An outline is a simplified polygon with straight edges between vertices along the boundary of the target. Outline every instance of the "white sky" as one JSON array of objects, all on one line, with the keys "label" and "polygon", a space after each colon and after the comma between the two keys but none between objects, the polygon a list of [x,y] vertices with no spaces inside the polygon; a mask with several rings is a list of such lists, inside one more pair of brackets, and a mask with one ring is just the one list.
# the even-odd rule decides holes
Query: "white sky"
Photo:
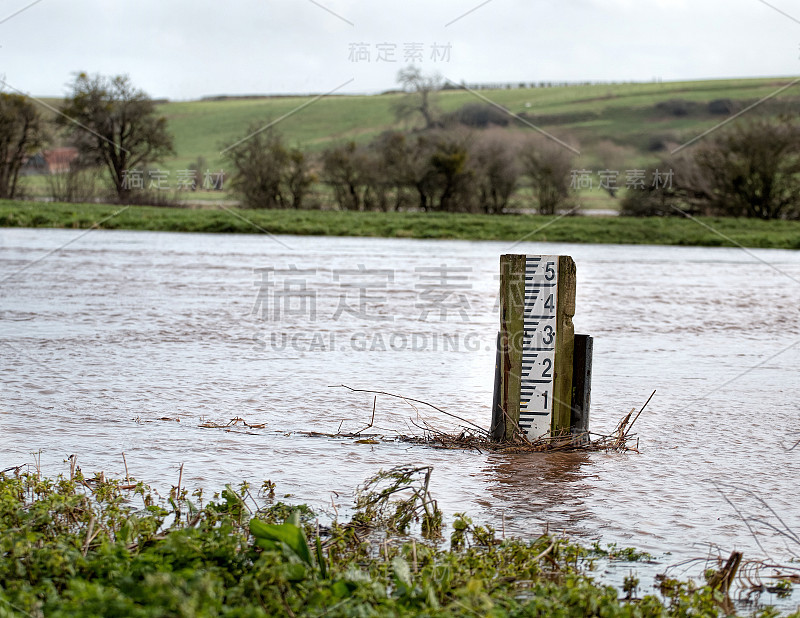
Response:
[{"label": "white sky", "polygon": [[[0,74],[11,87],[36,95],[63,95],[74,72],[126,73],[154,98],[191,99],[214,94],[258,94],[328,92],[353,79],[338,92],[377,92],[395,87],[396,72],[405,65],[406,45],[421,44],[423,56],[420,66],[424,72],[438,72],[456,82],[491,82],[605,80],[667,80],[800,75],[800,3],[796,0],[599,0],[488,0],[440,0],[435,3],[412,0],[237,0],[222,2],[171,0],[40,0],[10,19],[34,0],[0,0]],[[351,46],[363,43],[371,59],[355,62],[349,57]],[[378,44],[395,49],[395,62],[378,62]],[[444,55],[449,44],[449,58],[430,59],[435,44]]]}]

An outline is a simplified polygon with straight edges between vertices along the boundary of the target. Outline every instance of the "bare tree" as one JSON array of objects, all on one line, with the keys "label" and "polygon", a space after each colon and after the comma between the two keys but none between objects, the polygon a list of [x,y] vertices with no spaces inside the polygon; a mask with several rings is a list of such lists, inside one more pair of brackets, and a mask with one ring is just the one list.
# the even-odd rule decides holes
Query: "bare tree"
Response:
[{"label": "bare tree", "polygon": [[530,138],[522,148],[520,154],[521,164],[530,181],[537,200],[539,213],[551,215],[556,213],[558,208],[569,204],[573,192],[571,188],[571,172],[574,166],[574,155],[562,145],[540,136],[535,136]]},{"label": "bare tree", "polygon": [[119,201],[126,202],[130,194],[127,178],[129,173],[174,152],[172,136],[168,133],[166,117],[157,115],[154,102],[141,90],[134,87],[127,75],[109,77],[79,73],[72,86],[71,95],[67,98],[58,121],[67,131],[86,162],[105,166],[109,173]]},{"label": "bare tree", "polygon": [[511,198],[517,189],[522,171],[517,159],[516,148],[509,136],[500,132],[494,133],[481,133],[471,149],[472,165],[482,210],[488,214],[499,214],[505,212]]},{"label": "bare tree", "polygon": [[[629,159],[636,155],[630,148],[620,145],[610,140],[601,140],[594,148],[599,164],[604,171],[611,172],[621,172]],[[610,182],[602,188],[612,197],[617,197],[618,187],[614,184]]]},{"label": "bare tree", "polygon": [[391,200],[391,207],[395,210],[400,210],[414,202],[412,192],[414,187],[415,167],[415,160],[410,151],[409,139],[403,132],[391,131],[382,134],[373,140],[371,145],[375,153],[377,169],[384,187],[387,209]]},{"label": "bare tree", "polygon": [[17,196],[19,173],[28,155],[32,154],[42,146],[44,142],[43,124],[38,111],[32,103],[24,97],[16,94],[0,93],[0,197],[10,199]]},{"label": "bare tree", "polygon": [[[790,117],[759,118],[738,124],[709,137],[702,143],[682,152],[679,156],[662,161],[658,167],[661,174],[668,171],[672,179],[670,186],[649,186],[627,191],[622,206],[623,214],[650,216],[680,215],[684,213],[775,219],[800,217],[800,125]],[[654,177],[656,169],[648,171],[648,177]]]},{"label": "bare tree", "polygon": [[[375,145],[380,157],[380,164],[387,181],[395,190],[395,209],[408,202],[415,201],[420,211],[427,211],[433,209],[437,184],[435,174],[430,165],[430,158],[435,148],[435,137],[426,133],[411,135],[399,132],[390,132],[379,137],[376,141]],[[409,192],[416,200],[408,196]]]},{"label": "bare tree", "polygon": [[457,131],[437,131],[433,137],[433,150],[428,160],[433,183],[438,197],[437,210],[450,212],[461,211],[471,211],[474,204],[474,172],[470,165],[470,156],[471,138],[470,134]]},{"label": "bare tree", "polygon": [[774,219],[800,216],[800,125],[795,118],[784,117],[778,120],[760,118],[739,124],[699,146],[694,158],[702,185],[677,175],[678,184],[697,193],[697,199],[719,214],[767,219]]},{"label": "bare tree", "polygon": [[323,180],[333,189],[336,201],[342,210],[364,210],[368,196],[369,189],[373,181],[371,177],[372,167],[367,150],[352,141],[328,149],[322,153],[322,170]]},{"label": "bare tree", "polygon": [[307,155],[297,148],[290,148],[285,145],[282,136],[271,127],[266,130],[260,130],[258,125],[252,125],[243,140],[225,153],[235,172],[231,181],[231,186],[240,197],[244,206],[251,208],[300,208],[313,180]]},{"label": "bare tree", "polygon": [[442,78],[437,75],[423,75],[418,67],[412,65],[399,71],[397,81],[406,93],[394,106],[396,117],[400,120],[405,120],[418,114],[422,116],[425,123],[425,128],[429,129],[439,126],[439,112],[436,102],[436,96],[442,87]]},{"label": "bare tree", "polygon": [[295,209],[301,209],[305,198],[315,180],[315,176],[311,171],[311,167],[309,157],[300,149],[294,148],[289,150],[288,155],[287,169],[284,175],[284,184],[287,193],[291,201],[291,206]]}]

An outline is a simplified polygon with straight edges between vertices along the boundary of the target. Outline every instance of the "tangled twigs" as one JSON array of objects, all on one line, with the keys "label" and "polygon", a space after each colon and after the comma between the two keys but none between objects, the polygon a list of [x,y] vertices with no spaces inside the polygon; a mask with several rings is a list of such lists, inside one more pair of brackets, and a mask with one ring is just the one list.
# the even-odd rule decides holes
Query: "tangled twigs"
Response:
[{"label": "tangled twigs", "polygon": [[539,452],[592,451],[608,451],[639,452],[636,448],[627,445],[624,439],[620,440],[618,435],[600,435],[596,438],[587,440],[589,436],[598,434],[583,434],[579,436],[553,437],[541,437],[532,441],[526,440],[522,438],[504,442],[496,442],[483,435],[478,435],[463,430],[459,435],[427,433],[423,436],[397,436],[401,441],[445,449],[471,449],[509,454]]},{"label": "tangled twigs", "polygon": [[[760,542],[758,532],[759,528],[767,531],[768,535],[783,542],[786,550],[796,559],[800,558],[800,534],[791,528],[771,505],[757,493],[747,487],[724,483],[714,483],[717,490],[745,525],[764,555],[769,557],[770,555]],[[749,507],[741,497],[751,499]],[[734,497],[738,493],[740,497],[736,503]],[[750,516],[747,511],[758,513]]]},{"label": "tangled twigs", "polygon": [[207,421],[200,424],[199,427],[204,428],[223,428],[243,426],[243,427],[253,429],[262,429],[266,427],[266,423],[255,424],[246,422],[245,420],[237,416],[232,419],[227,423],[223,424]]},{"label": "tangled twigs", "polygon": [[408,466],[399,466],[386,471],[381,470],[378,474],[370,478],[357,490],[356,515],[353,520],[357,526],[367,528],[374,527],[376,523],[384,525],[390,530],[405,533],[408,529],[412,521],[421,520],[422,534],[430,537],[439,535],[442,524],[442,513],[430,493],[430,479],[433,468],[429,466],[414,467]]},{"label": "tangled twigs", "polygon": [[[670,587],[674,586],[677,580],[669,576],[670,572],[680,567],[684,571],[689,568],[700,569],[707,586],[721,593],[716,601],[726,613],[731,613],[734,607],[730,596],[736,589],[736,597],[740,600],[745,597],[749,600],[752,594],[767,592],[776,594],[780,597],[790,595],[792,585],[800,583],[800,567],[782,565],[755,559],[744,559],[741,552],[733,551],[726,560],[723,553],[712,557],[690,559],[668,566],[665,572],[656,576],[663,592]],[[771,569],[772,573],[764,573]]]},{"label": "tangled twigs", "polygon": [[[374,398],[373,402],[372,415],[370,423],[365,427],[355,433],[356,436],[360,434],[367,429],[373,427],[374,423],[376,409],[377,395]],[[341,430],[341,424],[339,428]]]},{"label": "tangled twigs", "polygon": [[331,385],[330,388],[344,388],[353,392],[361,392],[376,395],[383,395],[403,400],[404,401],[417,403],[425,405],[441,413],[468,424],[484,433],[484,434],[488,435],[488,431],[482,427],[470,421],[452,413],[446,411],[434,405],[424,401],[416,399],[382,391],[377,391],[366,389],[358,389],[342,384],[340,385]]},{"label": "tangled twigs", "polygon": [[[421,424],[412,419],[411,423],[417,428],[423,430],[423,435],[396,435],[390,439],[446,449],[474,449],[480,452],[485,451],[510,453],[572,451],[627,451],[638,452],[637,447],[627,446],[631,428],[655,394],[654,390],[631,423],[629,422],[635,411],[635,407],[620,422],[612,434],[606,435],[587,432],[575,435],[568,433],[553,436],[545,435],[530,439],[514,420],[506,414],[507,421],[515,424],[516,428],[511,439],[503,442],[496,442],[491,437],[491,433],[482,427],[457,415],[424,401],[392,393],[367,389],[357,389],[343,384],[329,387],[334,388],[344,388],[352,392],[361,392],[375,395],[379,394],[399,399],[409,404],[417,413],[417,418]],[[468,424],[457,434],[450,434],[432,427],[420,414],[414,403],[422,404],[446,415]],[[372,419],[365,429],[373,426],[375,416],[376,396],[373,400]],[[353,434],[342,435],[338,434],[334,437],[359,437],[360,431]]]}]

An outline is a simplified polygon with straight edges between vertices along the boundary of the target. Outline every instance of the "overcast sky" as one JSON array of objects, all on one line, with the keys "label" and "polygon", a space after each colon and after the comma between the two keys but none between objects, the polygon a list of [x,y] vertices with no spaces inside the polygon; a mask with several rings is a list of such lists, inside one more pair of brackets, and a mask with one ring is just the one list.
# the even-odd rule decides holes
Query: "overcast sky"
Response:
[{"label": "overcast sky", "polygon": [[800,75],[800,4],[795,0],[613,0],[440,0],[436,3],[413,0],[356,1],[352,0],[234,0],[230,3],[174,0],[37,0],[0,0],[0,74],[9,86],[35,95],[63,95],[74,71],[127,74],[154,98],[191,99],[217,94],[340,92],[367,93],[394,88],[396,72],[413,58],[425,72],[437,72],[454,81],[483,82],[686,79]]}]

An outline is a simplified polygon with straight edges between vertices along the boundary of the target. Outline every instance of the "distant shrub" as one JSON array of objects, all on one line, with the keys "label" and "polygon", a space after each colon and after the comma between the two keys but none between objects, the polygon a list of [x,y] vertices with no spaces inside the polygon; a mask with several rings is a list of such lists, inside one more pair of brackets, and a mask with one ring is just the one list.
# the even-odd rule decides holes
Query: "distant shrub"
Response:
[{"label": "distant shrub", "polygon": [[322,178],[333,190],[337,206],[342,210],[353,210],[358,211],[369,209],[369,199],[370,189],[374,183],[375,167],[369,150],[365,147],[357,145],[353,140],[343,144],[329,148],[322,153]]},{"label": "distant shrub", "polygon": [[713,213],[729,216],[744,216],[765,219],[800,219],[800,119],[786,116],[778,120],[763,118],[752,118],[716,133],[692,153],[697,172],[688,186],[696,195],[701,206]]},{"label": "distant shrub", "polygon": [[649,138],[647,146],[647,150],[650,152],[658,152],[666,150],[667,146],[667,140],[666,136],[662,135],[654,135]]},{"label": "distant shrub", "polygon": [[729,115],[733,113],[735,109],[735,104],[731,99],[726,98],[722,99],[717,99],[708,103],[708,112],[717,115]]},{"label": "distant shrub", "polygon": [[508,113],[492,105],[474,102],[466,104],[457,110],[446,115],[444,119],[445,124],[460,124],[475,128],[485,128],[491,125],[502,126],[507,126],[511,118]]},{"label": "distant shrub", "polygon": [[671,206],[678,204],[676,198],[671,192],[662,188],[657,188],[650,186],[640,188],[628,188],[622,201],[620,211],[620,216],[643,217],[649,217],[682,216],[682,213]]},{"label": "distant shrub", "polygon": [[67,170],[47,176],[47,182],[51,195],[55,201],[77,203],[94,201],[98,193],[98,189],[102,184],[102,173],[100,169],[81,165],[74,161]]},{"label": "distant shrub", "polygon": [[660,113],[680,117],[689,115],[697,111],[699,105],[695,102],[682,99],[671,99],[671,100],[660,102],[656,104],[656,108]]},{"label": "distant shrub", "polygon": [[225,156],[229,164],[234,170],[230,184],[234,191],[240,198],[244,207],[251,208],[291,208],[298,209],[303,207],[303,200],[315,178],[310,169],[310,161],[307,155],[299,149],[286,146],[281,135],[271,127],[264,131],[264,124],[254,123],[248,130],[247,134],[233,147],[228,148]]}]

